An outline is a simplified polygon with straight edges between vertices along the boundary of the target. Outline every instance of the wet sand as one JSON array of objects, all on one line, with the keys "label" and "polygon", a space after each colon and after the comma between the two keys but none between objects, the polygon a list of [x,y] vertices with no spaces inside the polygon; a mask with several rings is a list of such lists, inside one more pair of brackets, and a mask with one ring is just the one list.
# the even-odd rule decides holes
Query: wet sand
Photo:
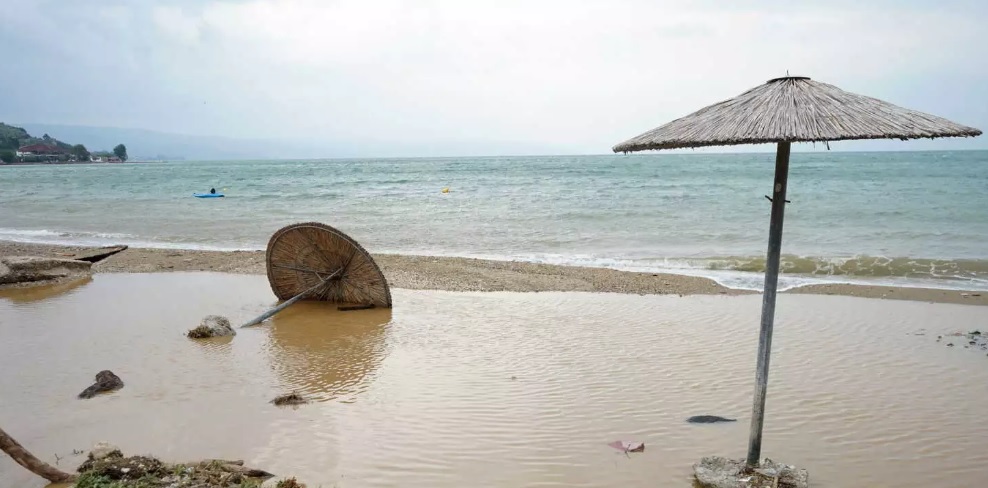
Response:
[{"label": "wet sand", "polygon": [[[195,342],[182,335],[205,315],[219,312],[238,324],[276,302],[264,277],[213,273],[103,274],[69,287],[0,290],[0,368],[13,374],[0,375],[0,414],[6,430],[39,456],[66,469],[82,461],[70,452],[107,440],[129,452],[150,453],[175,461],[208,457],[236,458],[279,475],[296,476],[311,486],[505,487],[526,486],[571,487],[690,486],[691,465],[704,455],[743,456],[747,441],[760,296],[640,296],[624,294],[394,291],[395,309],[341,312],[319,303],[301,303],[257,328],[239,331],[238,336]],[[810,470],[812,487],[866,488],[877,486],[958,488],[984,485],[988,456],[988,425],[979,406],[988,403],[988,352],[936,343],[936,335],[985,327],[988,308],[787,293],[779,298],[763,454]],[[74,399],[97,371],[109,368],[127,383],[123,390],[84,401]],[[45,485],[5,457],[0,457],[0,485],[37,488]],[[314,400],[298,409],[274,407],[267,401],[293,389]],[[645,453],[624,456],[606,445],[615,439],[645,441]],[[685,418],[703,413],[738,418],[736,424],[688,425]]]},{"label": "wet sand", "polygon": [[[504,291],[527,292],[570,291],[636,294],[719,295],[743,295],[755,292],[726,288],[709,279],[683,275],[628,272],[605,269],[448,257],[432,257],[381,254],[374,256],[392,287],[408,289],[456,291]],[[149,249],[129,249],[94,266],[98,272],[125,272],[134,273],[188,271],[208,271],[247,274],[265,274],[264,252],[258,251],[229,252]],[[988,305],[988,292],[839,284],[803,286],[784,293],[816,294],[977,305]],[[67,257],[93,250],[88,248],[29,244],[0,241],[0,255],[40,255]]]}]

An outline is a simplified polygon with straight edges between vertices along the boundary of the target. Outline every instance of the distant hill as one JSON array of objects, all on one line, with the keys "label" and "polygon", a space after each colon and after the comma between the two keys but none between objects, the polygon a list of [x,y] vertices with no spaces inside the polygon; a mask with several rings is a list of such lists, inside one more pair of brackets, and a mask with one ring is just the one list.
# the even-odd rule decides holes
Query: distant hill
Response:
[{"label": "distant hill", "polygon": [[25,123],[21,125],[32,133],[46,133],[83,144],[88,148],[107,148],[125,140],[131,160],[161,159],[166,160],[301,159],[318,158],[405,157],[427,156],[431,157],[518,154],[564,154],[564,149],[547,145],[492,141],[468,141],[464,140],[417,143],[404,143],[389,141],[348,140],[344,141],[317,137],[309,137],[294,139],[248,139],[178,134],[140,129]]},{"label": "distant hill", "polygon": [[58,147],[67,150],[71,149],[72,144],[64,142],[50,136],[46,133],[41,137],[33,137],[25,128],[10,125],[0,122],[0,150],[11,150],[16,151],[19,147],[34,144],[41,144]]},{"label": "distant hill", "polygon": [[77,142],[69,143],[52,136],[46,130],[41,137],[33,136],[27,128],[0,122],[0,160],[3,164],[18,163],[36,163],[104,161],[113,162],[122,160],[127,162],[128,156],[125,145],[118,142],[105,145],[106,148],[112,148],[112,153],[94,145],[87,146]]},{"label": "distant hill", "polygon": [[45,132],[58,135],[69,140],[78,141],[88,147],[103,148],[112,147],[120,141],[127,141],[128,152],[133,160],[161,159],[166,160],[191,159],[230,159],[256,157],[255,153],[259,150],[268,152],[263,144],[252,147],[248,141],[166,133],[137,129],[27,123],[22,125],[29,131],[35,133]]}]

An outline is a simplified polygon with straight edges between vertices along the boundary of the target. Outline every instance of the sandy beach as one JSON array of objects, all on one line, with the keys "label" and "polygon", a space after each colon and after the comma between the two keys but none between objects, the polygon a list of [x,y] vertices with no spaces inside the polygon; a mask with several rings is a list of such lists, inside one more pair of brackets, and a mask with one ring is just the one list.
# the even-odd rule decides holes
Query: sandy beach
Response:
[{"label": "sandy beach", "polygon": [[[375,254],[375,258],[393,288],[421,290],[462,291],[503,291],[526,292],[571,291],[648,295],[657,294],[692,295],[743,295],[755,292],[727,288],[707,278],[670,274],[626,272],[608,269],[461,258]],[[263,251],[208,251],[132,248],[95,265],[95,271],[107,273],[136,273],[202,271],[244,274],[265,274],[264,255]],[[988,305],[988,292],[840,284],[824,284],[795,288],[784,293],[850,296],[870,298],[978,305]],[[68,257],[89,252],[95,248],[32,244],[0,241],[0,255],[30,255]]]}]

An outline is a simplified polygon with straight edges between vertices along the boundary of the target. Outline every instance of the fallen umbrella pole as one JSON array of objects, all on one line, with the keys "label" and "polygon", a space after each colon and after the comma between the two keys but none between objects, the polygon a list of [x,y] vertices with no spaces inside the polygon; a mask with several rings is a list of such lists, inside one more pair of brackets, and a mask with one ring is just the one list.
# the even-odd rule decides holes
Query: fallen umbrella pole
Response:
[{"label": "fallen umbrella pole", "polygon": [[240,328],[244,328],[254,326],[259,324],[291,305],[302,299],[311,293],[324,286],[331,280],[337,277],[342,270],[337,270],[317,284],[293,297],[281,304],[269,310],[257,317],[241,326]]}]

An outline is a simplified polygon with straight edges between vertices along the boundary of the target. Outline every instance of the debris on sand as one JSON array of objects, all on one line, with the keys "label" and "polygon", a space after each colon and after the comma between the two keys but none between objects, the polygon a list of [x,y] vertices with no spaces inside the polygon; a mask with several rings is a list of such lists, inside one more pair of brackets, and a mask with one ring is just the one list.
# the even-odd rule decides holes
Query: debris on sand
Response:
[{"label": "debris on sand", "polygon": [[217,315],[209,315],[203,319],[199,326],[187,332],[187,337],[194,339],[198,339],[216,337],[236,335],[236,331],[232,327],[229,320],[225,317]]},{"label": "debris on sand", "polygon": [[693,466],[697,485],[704,488],[808,488],[808,472],[804,469],[800,469],[793,466],[778,463],[766,458],[754,469],[747,467],[744,460],[737,460],[716,456],[702,458],[700,462]]},{"label": "debris on sand", "polygon": [[272,403],[277,406],[301,405],[309,403],[309,401],[298,393],[293,391],[293,392],[275,397],[271,402]]},{"label": "debris on sand", "polygon": [[92,398],[98,394],[114,391],[121,388],[125,385],[122,380],[110,370],[102,370],[95,377],[95,383],[87,388],[78,395],[79,398],[84,399]]},{"label": "debris on sand", "polygon": [[[955,340],[962,341],[967,344],[964,348],[971,348],[983,351],[988,351],[988,334],[983,333],[981,330],[976,329],[966,332],[955,332],[944,334],[944,336],[957,338]],[[955,343],[951,342],[946,344],[949,347],[953,347]],[[938,337],[938,342],[940,341],[940,337]]]},{"label": "debris on sand", "polygon": [[206,460],[183,464],[168,464],[149,456],[125,456],[117,449],[110,446],[101,446],[90,453],[89,457],[78,469],[80,475],[76,483],[76,488],[186,488],[211,487],[260,487],[263,481],[272,477],[271,473],[261,470],[244,467],[242,461],[214,460]]},{"label": "debris on sand", "polygon": [[152,477],[163,477],[169,474],[165,468],[165,464],[155,458],[140,456],[125,457],[118,449],[109,455],[96,459],[90,456],[77,470],[83,474],[88,474],[92,477],[100,477],[112,480],[134,480]]},{"label": "debris on sand", "polygon": [[292,478],[286,479],[281,480],[276,483],[275,488],[305,488],[307,486],[297,481],[293,476]]},{"label": "debris on sand", "polygon": [[[149,456],[124,456],[120,449],[108,443],[97,443],[77,470],[78,475],[64,472],[42,461],[25,449],[4,431],[0,428],[0,451],[8,455],[16,462],[36,475],[54,483],[73,483],[74,488],[258,488],[274,475],[265,471],[244,466],[244,461],[211,459],[179,464],[169,464]],[[286,488],[305,488],[293,478],[277,485]]]}]

